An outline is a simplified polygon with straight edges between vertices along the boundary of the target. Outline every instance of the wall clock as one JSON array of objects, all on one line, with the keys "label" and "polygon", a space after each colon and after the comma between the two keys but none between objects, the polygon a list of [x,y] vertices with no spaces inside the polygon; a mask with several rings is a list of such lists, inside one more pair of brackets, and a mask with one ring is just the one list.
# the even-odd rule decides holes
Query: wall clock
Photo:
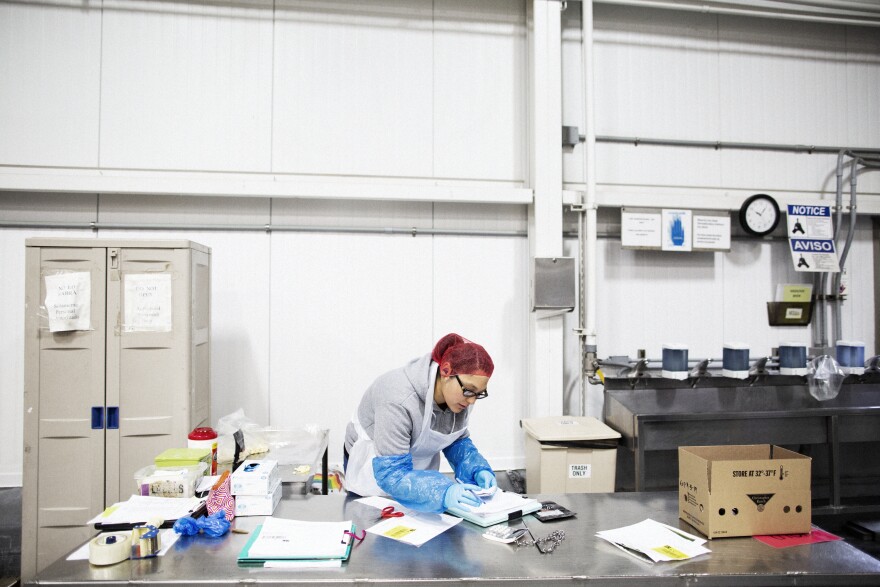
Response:
[{"label": "wall clock", "polygon": [[739,218],[742,228],[750,235],[761,237],[768,235],[773,232],[778,225],[781,215],[779,207],[775,199],[766,194],[755,194],[744,201],[739,212]]}]

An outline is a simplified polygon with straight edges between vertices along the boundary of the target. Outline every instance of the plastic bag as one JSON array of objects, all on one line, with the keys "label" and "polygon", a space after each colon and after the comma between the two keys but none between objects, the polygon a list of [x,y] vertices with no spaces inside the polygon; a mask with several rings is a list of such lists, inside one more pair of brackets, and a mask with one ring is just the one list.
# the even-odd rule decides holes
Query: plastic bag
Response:
[{"label": "plastic bag", "polygon": [[279,464],[304,465],[313,465],[319,462],[328,444],[328,430],[322,429],[316,425],[311,424],[298,428],[267,428],[262,431],[265,437],[272,459],[277,460]]},{"label": "plastic bag", "polygon": [[215,429],[218,434],[218,463],[232,463],[236,446],[233,435],[241,429],[244,439],[244,446],[239,455],[240,462],[251,456],[269,452],[273,460],[277,460],[280,465],[297,465],[308,466],[309,473],[313,473],[312,467],[319,462],[328,444],[328,430],[312,424],[296,428],[272,428],[261,425],[245,416],[242,408],[219,419]]},{"label": "plastic bag", "polygon": [[827,355],[822,355],[815,358],[808,363],[808,372],[807,377],[810,394],[819,401],[826,401],[835,398],[838,394],[843,381],[846,376],[835,359]]},{"label": "plastic bag", "polygon": [[240,460],[245,460],[248,456],[267,452],[269,447],[263,432],[263,427],[256,422],[246,417],[242,408],[219,419],[215,429],[218,434],[218,452],[217,459],[218,463],[231,463],[234,457],[235,447],[235,442],[232,435],[240,429],[244,435],[244,450],[239,456]]}]

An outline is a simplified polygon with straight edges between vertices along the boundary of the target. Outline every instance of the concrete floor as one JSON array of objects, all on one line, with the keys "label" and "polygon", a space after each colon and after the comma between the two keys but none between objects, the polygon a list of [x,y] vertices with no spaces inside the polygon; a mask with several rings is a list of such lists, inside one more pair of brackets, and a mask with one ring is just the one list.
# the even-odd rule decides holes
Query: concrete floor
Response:
[{"label": "concrete floor", "polygon": [[6,587],[17,584],[20,573],[21,543],[21,487],[0,488],[0,587]]}]

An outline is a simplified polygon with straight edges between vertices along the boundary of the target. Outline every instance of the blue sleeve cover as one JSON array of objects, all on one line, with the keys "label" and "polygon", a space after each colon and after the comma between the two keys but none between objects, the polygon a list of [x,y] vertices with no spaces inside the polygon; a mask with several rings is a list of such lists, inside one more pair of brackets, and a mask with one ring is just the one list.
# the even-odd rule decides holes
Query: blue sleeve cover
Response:
[{"label": "blue sleeve cover", "polygon": [[372,462],[374,475],[379,487],[402,505],[413,510],[435,513],[445,512],[444,499],[446,492],[453,482],[438,471],[428,470],[413,470],[412,455],[408,453],[401,455],[383,456],[375,457]]},{"label": "blue sleeve cover", "polygon": [[454,469],[456,479],[465,483],[476,484],[475,475],[482,470],[487,470],[492,472],[492,468],[487,461],[479,452],[469,437],[459,439],[443,450],[445,456]]}]

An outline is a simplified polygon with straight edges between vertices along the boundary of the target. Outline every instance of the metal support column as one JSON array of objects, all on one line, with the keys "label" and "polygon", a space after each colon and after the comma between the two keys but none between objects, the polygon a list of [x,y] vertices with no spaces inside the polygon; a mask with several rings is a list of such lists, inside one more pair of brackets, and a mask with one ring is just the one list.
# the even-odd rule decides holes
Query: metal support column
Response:
[{"label": "metal support column", "polygon": [[[561,38],[561,4],[554,0],[533,0],[529,7],[530,100],[530,180],[534,190],[534,201],[529,207],[528,220],[530,257],[560,257],[563,252],[562,225],[562,185]],[[561,315],[544,318],[533,312],[530,316],[529,362],[530,368],[529,395],[527,414],[531,416],[561,415],[563,406],[563,319]]]}]

